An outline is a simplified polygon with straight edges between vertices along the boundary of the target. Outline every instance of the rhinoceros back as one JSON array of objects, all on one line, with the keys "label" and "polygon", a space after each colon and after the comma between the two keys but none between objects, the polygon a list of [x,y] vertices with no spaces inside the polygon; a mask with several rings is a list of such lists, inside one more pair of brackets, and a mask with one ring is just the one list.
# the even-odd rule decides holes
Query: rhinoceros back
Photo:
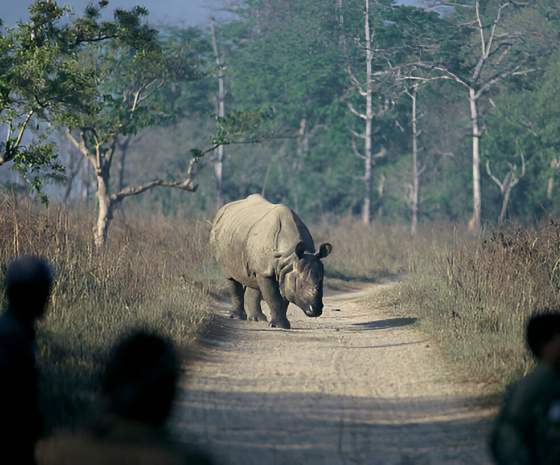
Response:
[{"label": "rhinoceros back", "polygon": [[305,243],[309,252],[315,252],[313,241],[307,228],[296,214],[286,206],[271,204],[259,195],[254,194],[243,200],[230,203],[220,209],[214,221],[211,234],[211,240],[214,245],[218,262],[222,270],[227,276],[235,279],[245,285],[253,286],[256,274],[270,276],[274,274],[279,257],[293,252],[296,244],[301,241]]}]

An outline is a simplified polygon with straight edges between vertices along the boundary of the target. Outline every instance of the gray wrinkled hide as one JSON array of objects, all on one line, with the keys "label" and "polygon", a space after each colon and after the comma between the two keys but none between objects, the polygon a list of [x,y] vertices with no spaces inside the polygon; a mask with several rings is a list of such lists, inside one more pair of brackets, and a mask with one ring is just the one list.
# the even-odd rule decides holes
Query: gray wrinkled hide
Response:
[{"label": "gray wrinkled hide", "polygon": [[[252,195],[245,199],[230,203],[221,208],[214,221],[211,233],[211,241],[214,247],[219,265],[228,281],[233,302],[232,317],[247,318],[258,321],[267,321],[260,308],[260,301],[263,296],[271,311],[271,326],[290,327],[285,315],[289,301],[300,306],[308,316],[320,316],[322,307],[322,291],[323,269],[319,254],[315,254],[315,247],[310,233],[299,217],[289,207],[271,204],[259,195]],[[305,254],[298,257],[295,252],[296,245],[301,242],[305,245]],[[314,296],[297,296],[307,288],[306,293]],[[248,304],[246,316],[243,303]]]}]

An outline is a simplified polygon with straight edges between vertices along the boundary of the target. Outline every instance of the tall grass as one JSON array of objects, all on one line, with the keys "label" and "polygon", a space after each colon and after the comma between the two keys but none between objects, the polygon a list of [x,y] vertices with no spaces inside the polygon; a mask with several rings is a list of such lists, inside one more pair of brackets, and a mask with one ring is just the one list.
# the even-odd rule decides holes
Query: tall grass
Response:
[{"label": "tall grass", "polygon": [[324,242],[330,242],[333,246],[333,253],[324,260],[327,286],[330,280],[337,279],[348,281],[359,281],[374,282],[382,278],[400,276],[408,270],[409,250],[403,244],[411,242],[410,233],[407,228],[397,225],[388,225],[380,223],[373,223],[369,225],[364,225],[354,218],[343,218],[325,217],[321,223],[310,227],[316,246]]},{"label": "tall grass", "polygon": [[201,221],[168,223],[163,217],[153,221],[131,220],[114,222],[106,249],[99,253],[93,246],[93,215],[83,210],[66,210],[52,206],[47,209],[35,206],[14,196],[0,197],[0,266],[4,267],[16,256],[23,253],[39,254],[47,258],[57,269],[48,313],[38,324],[38,360],[41,370],[41,403],[46,418],[47,430],[59,426],[75,426],[89,416],[98,375],[113,344],[127,332],[133,329],[146,328],[171,338],[180,347],[187,347],[212,319],[209,310],[212,292],[220,291],[219,277],[213,263],[207,240],[209,225]]},{"label": "tall grass", "polygon": [[552,223],[535,229],[513,224],[500,231],[491,231],[478,241],[468,234],[452,233],[426,246],[423,251],[416,251],[409,278],[397,291],[399,300],[422,317],[422,327],[440,340],[447,354],[460,364],[466,377],[473,379],[496,381],[506,384],[527,372],[533,363],[524,344],[524,326],[529,315],[538,310],[560,308],[560,228]]},{"label": "tall grass", "polygon": [[464,226],[440,223],[423,225],[417,236],[412,237],[406,227],[377,224],[366,226],[357,221],[331,218],[312,229],[317,243],[327,240],[333,244],[333,254],[325,259],[326,279],[327,286],[339,280],[374,282],[383,277],[403,277],[402,282],[383,293],[370,296],[363,303],[372,307],[383,305],[393,309],[395,314],[419,317],[419,327],[437,340],[446,355],[454,361],[465,379],[485,380],[505,385],[526,373],[534,363],[525,346],[524,329],[529,315],[536,311],[546,309],[560,310],[560,225],[550,222],[535,228],[512,223],[500,231],[488,230],[479,238],[474,237]]},{"label": "tall grass", "polygon": [[[38,326],[39,363],[41,368],[41,403],[46,416],[47,430],[60,426],[75,426],[90,416],[97,377],[113,344],[132,328],[148,328],[171,338],[181,347],[187,347],[212,321],[210,309],[213,297],[224,294],[225,282],[213,258],[209,243],[210,224],[207,220],[171,219],[160,216],[148,220],[131,217],[113,221],[107,247],[100,253],[93,246],[93,213],[83,209],[44,208],[13,196],[0,197],[0,267],[5,267],[17,254],[32,253],[44,256],[55,265],[57,272],[48,313]],[[559,308],[560,276],[560,229],[555,223],[534,230],[514,225],[479,240],[448,225],[425,225],[413,239],[407,227],[375,223],[367,226],[353,219],[330,217],[315,225],[309,225],[316,243],[331,242],[334,252],[325,260],[326,286],[335,288],[340,281],[374,282],[387,277],[407,278],[381,298],[397,312],[418,315],[422,329],[438,339],[447,354],[462,365],[468,378],[508,381],[526,372],[532,363],[523,344],[523,329],[527,316],[537,308]],[[378,305],[380,297],[374,296],[374,305]]]}]

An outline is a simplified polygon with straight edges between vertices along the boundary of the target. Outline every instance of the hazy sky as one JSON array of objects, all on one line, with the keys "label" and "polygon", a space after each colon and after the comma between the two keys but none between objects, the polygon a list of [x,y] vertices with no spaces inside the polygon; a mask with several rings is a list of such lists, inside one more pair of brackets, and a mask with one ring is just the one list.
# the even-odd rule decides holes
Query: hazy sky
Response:
[{"label": "hazy sky", "polygon": [[[107,19],[112,19],[112,14],[115,8],[130,8],[137,5],[146,7],[149,11],[149,21],[156,26],[161,24],[194,26],[208,24],[208,16],[212,15],[218,18],[222,15],[212,8],[222,3],[218,0],[109,0],[109,5],[105,9]],[[32,4],[34,0],[0,0],[0,17],[5,26],[11,26],[21,19],[28,19],[28,6]],[[82,14],[90,0],[57,0],[58,5],[70,4],[76,13]]]}]

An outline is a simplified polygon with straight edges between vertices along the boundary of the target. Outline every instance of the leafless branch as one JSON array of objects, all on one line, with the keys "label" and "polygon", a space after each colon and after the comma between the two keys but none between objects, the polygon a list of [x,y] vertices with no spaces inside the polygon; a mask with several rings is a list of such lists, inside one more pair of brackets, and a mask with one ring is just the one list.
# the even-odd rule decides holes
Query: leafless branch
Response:
[{"label": "leafless branch", "polygon": [[[156,92],[160,88],[166,83],[165,79],[161,79],[158,84],[158,78],[156,78],[145,85],[143,85],[140,89],[135,92],[133,105],[131,109],[132,114],[136,110],[137,106]],[[143,96],[141,93],[151,87],[153,88]]]},{"label": "leafless branch", "polygon": [[198,185],[193,184],[192,175],[194,167],[199,161],[199,157],[193,157],[190,162],[187,172],[188,177],[184,180],[179,182],[169,181],[164,181],[157,179],[150,181],[139,186],[128,187],[115,194],[111,195],[111,201],[115,203],[122,201],[126,197],[137,195],[155,187],[167,187],[176,188],[192,192],[196,191]]},{"label": "leafless branch", "polygon": [[489,78],[485,83],[481,85],[477,92],[475,94],[475,99],[479,98],[481,94],[497,82],[507,77],[519,75],[523,75],[528,74],[537,70],[538,69],[534,68],[523,70],[519,70],[519,67],[515,67],[517,68],[505,70]]},{"label": "leafless branch", "polygon": [[486,165],[487,173],[495,183],[499,186],[500,190],[500,192],[504,193],[504,187],[505,181],[504,179],[504,184],[501,182],[500,182],[498,178],[492,174],[490,169],[489,160],[487,160]]},{"label": "leafless branch", "polygon": [[361,134],[349,127],[346,128],[351,132],[354,137],[364,139],[367,137],[363,134]]},{"label": "leafless branch", "polygon": [[12,128],[11,123],[9,127],[6,140],[5,152],[4,150],[5,155],[0,158],[0,165],[1,165],[9,161],[15,156],[21,142],[24,132],[30,121],[35,111],[31,110],[28,114],[23,122],[16,140],[13,144],[10,143],[10,139],[12,134]]},{"label": "leafless branch", "polygon": [[356,141],[353,137],[352,139],[352,147],[355,154],[355,155],[364,160],[366,159],[366,157],[360,153],[358,149],[356,143]]},{"label": "leafless branch", "polygon": [[387,151],[385,147],[383,146],[382,146],[379,152],[378,152],[372,156],[372,160],[385,157],[387,155]]},{"label": "leafless branch", "polygon": [[365,120],[367,117],[366,115],[361,113],[356,110],[350,102],[347,102],[347,104],[351,112],[361,118]]},{"label": "leafless branch", "polygon": [[67,129],[61,131],[71,143],[86,157],[95,165],[95,159],[89,151],[86,146],[83,135],[78,139]]}]

